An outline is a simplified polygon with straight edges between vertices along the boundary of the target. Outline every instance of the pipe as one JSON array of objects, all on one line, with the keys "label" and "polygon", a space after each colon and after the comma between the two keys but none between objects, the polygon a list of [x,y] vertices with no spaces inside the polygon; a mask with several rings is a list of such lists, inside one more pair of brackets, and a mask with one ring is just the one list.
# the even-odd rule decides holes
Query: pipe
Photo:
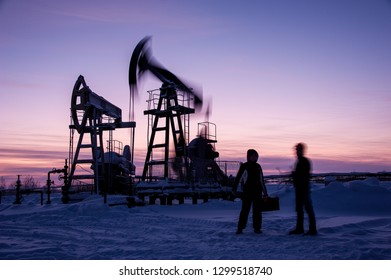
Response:
[{"label": "pipe", "polygon": [[20,176],[22,175],[18,175],[17,174],[18,178],[16,182],[16,199],[13,204],[21,204],[21,190],[20,192],[21,185]]}]

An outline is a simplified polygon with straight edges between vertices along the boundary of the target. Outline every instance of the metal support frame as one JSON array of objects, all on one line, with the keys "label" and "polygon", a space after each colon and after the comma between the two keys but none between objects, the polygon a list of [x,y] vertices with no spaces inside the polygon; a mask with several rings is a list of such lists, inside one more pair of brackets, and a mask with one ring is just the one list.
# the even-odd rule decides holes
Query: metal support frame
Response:
[{"label": "metal support frame", "polygon": [[[169,179],[169,169],[170,133],[175,149],[176,156],[184,158],[186,170],[187,169],[188,166],[186,150],[186,145],[188,141],[189,114],[194,113],[194,109],[190,107],[190,97],[185,93],[181,93],[182,99],[178,101],[178,93],[176,88],[172,86],[167,86],[163,85],[160,89],[157,104],[156,103],[157,96],[150,90],[149,109],[143,112],[145,115],[149,115],[148,142],[148,148],[142,176],[142,181],[150,180],[154,177],[153,170],[153,166],[163,166],[163,179]],[[153,155],[153,150],[163,149],[163,157],[156,160]],[[164,134],[162,143],[156,143],[156,134],[160,132]],[[178,155],[181,150],[182,154]],[[188,170],[185,171],[187,176]]]},{"label": "metal support frame", "polygon": [[[80,75],[75,84],[71,100],[71,115],[70,136],[69,157],[70,167],[68,184],[71,185],[73,180],[93,180],[93,193],[104,193],[106,201],[106,189],[101,187],[98,183],[105,177],[104,150],[104,142],[103,135],[105,130],[110,132],[110,141],[112,137],[112,131],[118,128],[132,128],[134,135],[135,122],[122,122],[121,109],[90,90],[85,81],[83,76]],[[76,150],[73,146],[74,130],[78,131],[79,135]],[[84,138],[89,133],[89,140]],[[130,143],[133,149],[135,143]]]}]

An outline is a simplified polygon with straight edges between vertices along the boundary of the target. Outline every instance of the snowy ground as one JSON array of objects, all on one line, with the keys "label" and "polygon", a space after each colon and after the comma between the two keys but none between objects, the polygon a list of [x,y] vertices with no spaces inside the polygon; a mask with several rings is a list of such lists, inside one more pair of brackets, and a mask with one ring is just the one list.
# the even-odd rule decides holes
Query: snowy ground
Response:
[{"label": "snowy ground", "polygon": [[[77,259],[158,259],[162,260],[171,259],[317,259],[391,259],[391,182],[379,182],[375,178],[342,184],[335,182],[326,187],[318,185],[313,186],[313,199],[318,222],[319,235],[314,237],[310,236],[289,236],[287,232],[295,226],[294,193],[291,186],[268,186],[270,194],[280,196],[281,211],[263,213],[263,234],[259,235],[254,234],[251,229],[251,216],[248,226],[243,235],[235,235],[236,225],[241,205],[240,201],[233,202],[218,200],[192,205],[189,201],[182,205],[164,206],[157,205],[129,208],[122,206],[109,207],[100,196],[91,196],[80,202],[67,205],[61,204],[59,195],[52,198],[52,204],[40,206],[40,195],[33,194],[25,197],[22,205],[13,205],[14,197],[3,197],[0,207],[0,259]],[[109,197],[109,202],[120,201],[122,197]]]}]

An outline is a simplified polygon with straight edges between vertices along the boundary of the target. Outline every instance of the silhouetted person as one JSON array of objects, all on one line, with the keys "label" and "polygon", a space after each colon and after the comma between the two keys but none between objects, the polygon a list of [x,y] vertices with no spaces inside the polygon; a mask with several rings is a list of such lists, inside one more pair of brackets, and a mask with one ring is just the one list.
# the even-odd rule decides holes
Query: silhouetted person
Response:
[{"label": "silhouetted person", "polygon": [[305,150],[305,143],[300,143],[295,146],[297,158],[296,166],[292,173],[293,183],[295,189],[296,199],[296,207],[297,217],[296,228],[288,233],[291,234],[304,234],[304,208],[307,213],[309,218],[309,231],[305,234],[312,235],[316,235],[317,233],[315,215],[313,208],[311,197],[310,186],[310,181],[311,163],[309,159],[304,156]]},{"label": "silhouetted person", "polygon": [[263,174],[261,166],[257,163],[258,157],[258,152],[250,148],[247,152],[247,161],[241,165],[235,180],[233,187],[233,191],[236,192],[238,184],[244,179],[242,199],[242,208],[240,213],[237,231],[236,233],[239,234],[243,233],[243,229],[245,229],[247,222],[249,213],[252,205],[253,213],[253,227],[255,233],[262,233],[261,229],[262,223],[262,194],[267,195],[267,191],[264,182],[263,178]]}]

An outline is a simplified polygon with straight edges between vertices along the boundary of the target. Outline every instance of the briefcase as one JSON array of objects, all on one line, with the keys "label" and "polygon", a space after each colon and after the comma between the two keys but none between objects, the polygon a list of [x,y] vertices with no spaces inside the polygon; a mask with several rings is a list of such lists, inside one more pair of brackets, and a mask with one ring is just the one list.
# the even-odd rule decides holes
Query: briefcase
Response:
[{"label": "briefcase", "polygon": [[280,210],[279,201],[279,197],[272,197],[266,196],[268,197],[263,197],[262,210],[264,212],[269,211],[273,211]]}]

